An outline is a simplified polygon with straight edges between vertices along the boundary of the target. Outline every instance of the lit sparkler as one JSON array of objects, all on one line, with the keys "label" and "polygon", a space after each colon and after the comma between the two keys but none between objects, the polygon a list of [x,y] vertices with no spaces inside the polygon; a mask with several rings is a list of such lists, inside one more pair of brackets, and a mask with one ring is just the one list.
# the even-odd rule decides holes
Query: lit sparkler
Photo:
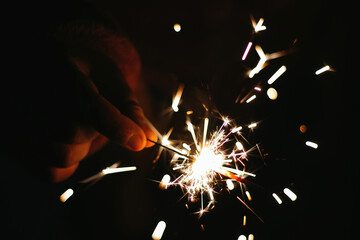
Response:
[{"label": "lit sparkler", "polygon": [[[198,212],[200,216],[205,212],[214,207],[216,190],[221,190],[221,186],[226,186],[231,191],[234,187],[233,181],[243,182],[244,178],[248,176],[255,177],[254,173],[244,171],[247,154],[253,148],[246,152],[242,144],[238,141],[237,136],[242,128],[241,126],[231,127],[230,120],[223,118],[222,125],[208,136],[209,118],[205,118],[201,137],[197,137],[193,124],[188,119],[186,122],[187,128],[191,135],[193,142],[192,147],[188,144],[182,144],[183,148],[179,148],[169,145],[164,145],[160,143],[155,143],[166,149],[176,153],[171,161],[172,170],[177,172],[177,177],[170,183],[167,179],[166,187],[176,185],[181,187],[190,202],[196,202],[200,199],[200,211]],[[223,177],[227,178],[227,181],[223,182]],[[233,144],[231,148],[228,147]],[[230,148],[230,152],[227,151]]]}]

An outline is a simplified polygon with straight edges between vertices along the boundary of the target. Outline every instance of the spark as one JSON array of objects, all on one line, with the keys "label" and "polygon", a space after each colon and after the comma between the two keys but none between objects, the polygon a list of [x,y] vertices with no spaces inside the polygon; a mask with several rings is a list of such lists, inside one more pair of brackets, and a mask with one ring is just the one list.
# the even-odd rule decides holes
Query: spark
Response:
[{"label": "spark", "polygon": [[254,235],[253,234],[249,234],[248,239],[249,240],[254,240]]},{"label": "spark", "polygon": [[249,191],[246,191],[245,193],[249,201],[252,201],[252,199],[251,195]]},{"label": "spark", "polygon": [[249,50],[250,50],[253,43],[251,42],[249,42],[242,57],[243,62],[246,58],[249,52]]},{"label": "spark", "polygon": [[272,194],[272,195],[279,205],[282,204],[282,201],[279,196],[275,193]]},{"label": "spark", "polygon": [[252,101],[256,98],[256,95],[252,95],[251,97],[246,100],[246,103],[250,103]]},{"label": "spark", "polygon": [[314,73],[317,75],[318,75],[326,71],[329,71],[330,70],[330,66],[328,65],[325,66],[319,69]]},{"label": "spark", "polygon": [[162,179],[159,185],[160,188],[162,189],[166,189],[168,185],[169,184],[171,179],[170,175],[166,174],[165,174]]},{"label": "spark", "polygon": [[318,144],[310,141],[306,141],[305,143],[306,145],[315,149],[319,148],[318,147]]},{"label": "spark", "polygon": [[[181,149],[175,147],[170,144],[166,146],[156,143],[161,146],[176,153],[171,162],[173,171],[177,171],[175,180],[170,182],[165,186],[180,186],[190,202],[196,202],[200,199],[200,210],[197,212],[200,216],[214,207],[215,202],[215,194],[217,194],[217,189],[226,184],[229,190],[235,189],[233,181],[237,181],[242,182],[244,178],[248,176],[255,177],[254,173],[244,171],[236,165],[240,163],[245,167],[242,161],[247,155],[242,145],[235,137],[243,127],[232,127],[233,125],[228,118],[222,117],[222,125],[213,132],[209,132],[209,119],[204,117],[204,122],[201,136],[197,135],[194,127],[189,118],[186,122],[188,132],[190,132],[193,142],[196,147],[195,151],[192,150],[189,144],[181,144],[183,153],[180,153]],[[226,145],[233,142],[235,146],[230,148]],[[221,179],[224,177],[227,178],[225,182]],[[230,154],[225,152],[232,149]],[[223,147],[225,143],[226,147]]]},{"label": "spark", "polygon": [[254,28],[254,31],[257,32],[261,31],[266,30],[266,26],[262,25],[264,21],[263,17],[262,19],[261,17],[258,22]]},{"label": "spark", "polygon": [[173,99],[172,107],[174,111],[174,112],[178,112],[179,110],[178,106],[180,102],[181,97],[183,92],[184,86],[184,84],[180,84],[176,93],[176,94]]},{"label": "spark", "polygon": [[256,91],[259,91],[259,93],[262,89],[259,87],[254,87],[255,92]]},{"label": "spark", "polygon": [[264,223],[265,222],[261,219],[263,218],[261,218],[255,213],[256,212],[252,210],[241,198],[237,196],[237,198],[241,203],[242,201],[242,204],[256,216],[260,221]]},{"label": "spark", "polygon": [[152,239],[155,240],[159,240],[161,239],[166,227],[166,223],[163,221],[159,221],[157,225],[152,234]]},{"label": "spark", "polygon": [[286,70],[286,66],[284,65],[282,66],[272,75],[268,81],[269,86],[270,85],[274,83]]},{"label": "spark", "polygon": [[181,25],[177,23],[173,25],[174,31],[176,32],[180,32],[181,30]]},{"label": "spark", "polygon": [[244,235],[240,235],[238,239],[239,240],[246,240],[246,236]]},{"label": "spark", "polygon": [[256,127],[257,125],[257,123],[253,123],[247,126],[249,127],[247,128],[251,129]]},{"label": "spark", "polygon": [[107,168],[102,170],[102,173],[105,175],[110,174],[117,173],[121,172],[134,171],[136,170],[136,166],[131,166],[129,167],[125,167],[111,168]]},{"label": "spark", "polygon": [[254,75],[260,72],[262,68],[263,68],[266,61],[267,61],[267,57],[260,46],[256,45],[258,46],[255,46],[255,49],[258,54],[260,58],[260,59],[258,63],[255,68],[252,69],[249,74],[249,78],[253,78]]},{"label": "spark", "polygon": [[268,95],[269,99],[274,100],[276,100],[278,96],[278,94],[275,88],[269,88],[267,91],[267,97]]},{"label": "spark", "polygon": [[295,201],[297,199],[297,195],[288,188],[284,188],[283,192],[293,201]]},{"label": "spark", "polygon": [[234,185],[231,179],[227,179],[226,182],[227,186],[229,190],[233,190],[234,189]]},{"label": "spark", "polygon": [[235,133],[240,131],[241,129],[242,131],[242,126],[238,126],[240,127],[233,128],[231,131],[231,133]]},{"label": "spark", "polygon": [[70,188],[66,190],[60,197],[60,201],[64,203],[65,202],[72,196],[74,192],[73,189]]},{"label": "spark", "polygon": [[247,218],[245,214],[243,217],[243,226],[246,226],[247,220]]}]

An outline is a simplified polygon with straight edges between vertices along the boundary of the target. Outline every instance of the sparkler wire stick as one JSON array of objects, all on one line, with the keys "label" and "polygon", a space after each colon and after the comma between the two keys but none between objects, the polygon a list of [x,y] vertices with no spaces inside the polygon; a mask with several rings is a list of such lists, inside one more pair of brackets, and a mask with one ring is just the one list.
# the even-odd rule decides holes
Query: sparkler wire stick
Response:
[{"label": "sparkler wire stick", "polygon": [[173,152],[174,152],[179,155],[188,159],[194,160],[195,159],[191,156],[189,156],[178,151],[174,149],[168,147],[158,142],[152,141],[154,140],[147,139],[147,141],[154,143],[154,144],[164,148]]}]

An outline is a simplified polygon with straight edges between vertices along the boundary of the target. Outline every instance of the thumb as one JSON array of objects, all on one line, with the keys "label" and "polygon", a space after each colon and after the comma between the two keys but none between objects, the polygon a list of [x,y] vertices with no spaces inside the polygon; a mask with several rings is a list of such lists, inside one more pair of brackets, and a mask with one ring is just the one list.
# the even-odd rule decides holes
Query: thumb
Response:
[{"label": "thumb", "polygon": [[90,119],[95,129],[105,136],[114,141],[118,143],[122,146],[130,150],[135,151],[139,151],[143,149],[146,145],[146,136],[142,128],[136,124],[133,120],[124,115],[113,105],[105,98],[101,95],[97,93],[93,93],[91,97],[90,109]]}]

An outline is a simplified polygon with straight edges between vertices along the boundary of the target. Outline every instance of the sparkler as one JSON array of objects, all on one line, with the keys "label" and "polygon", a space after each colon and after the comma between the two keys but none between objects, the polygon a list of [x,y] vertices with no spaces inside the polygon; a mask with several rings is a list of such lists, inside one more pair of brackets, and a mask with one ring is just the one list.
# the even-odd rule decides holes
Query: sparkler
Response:
[{"label": "sparkler", "polygon": [[[223,178],[228,178],[225,182],[229,190],[234,189],[233,181],[243,182],[247,176],[255,177],[255,174],[244,170],[245,166],[244,162],[247,161],[247,155],[253,148],[248,151],[245,150],[243,145],[238,141],[237,136],[242,128],[241,126],[232,127],[229,119],[223,117],[222,125],[208,136],[209,118],[204,118],[204,122],[201,137],[198,138],[193,125],[188,118],[186,122],[187,128],[193,140],[193,144],[181,144],[180,148],[170,145],[170,141],[165,145],[158,142],[153,143],[175,153],[174,157],[171,161],[172,169],[175,173],[176,177],[172,182],[167,182],[165,187],[162,179],[160,184],[162,189],[173,185],[180,186],[190,202],[196,202],[200,199],[200,205],[199,216],[215,206],[215,195],[225,186]],[[252,127],[257,126],[253,122]],[[248,198],[252,197],[247,193]],[[148,141],[154,142],[149,139]]]}]

